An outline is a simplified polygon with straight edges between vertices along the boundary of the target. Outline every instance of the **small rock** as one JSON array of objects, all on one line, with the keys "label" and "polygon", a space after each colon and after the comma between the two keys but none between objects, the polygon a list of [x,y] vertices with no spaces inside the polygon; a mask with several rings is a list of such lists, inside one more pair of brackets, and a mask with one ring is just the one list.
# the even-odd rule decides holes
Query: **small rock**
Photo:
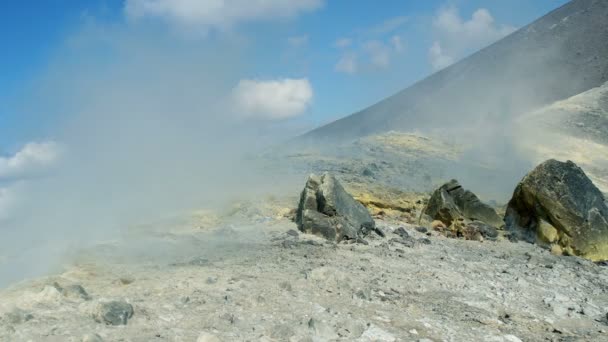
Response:
[{"label": "small rock", "polygon": [[312,317],[308,322],[308,326],[314,333],[316,340],[327,341],[336,340],[339,336],[331,326],[322,320],[318,320]]},{"label": "small rock", "polygon": [[434,220],[433,222],[432,220],[431,227],[432,229],[438,231],[443,231],[443,230],[447,229],[447,227],[443,222],[438,220]]},{"label": "small rock", "polygon": [[371,300],[372,296],[371,290],[369,289],[360,289],[355,292],[355,296],[363,300]]},{"label": "small rock", "polygon": [[543,219],[539,219],[537,230],[538,238],[542,241],[551,244],[557,242],[559,238],[559,234],[557,229]]},{"label": "small rock", "polygon": [[206,332],[201,332],[198,337],[197,340],[197,342],[221,342],[221,339],[216,336],[216,335]]},{"label": "small rock", "polygon": [[83,336],[82,341],[83,342],[103,342],[103,339],[97,334],[87,334]]},{"label": "small rock", "polygon": [[292,290],[292,285],[288,282],[281,282],[279,285],[280,288],[287,291],[291,292]]},{"label": "small rock", "polygon": [[400,236],[401,238],[405,238],[404,239],[409,237],[409,233],[406,231],[404,227],[398,227],[394,232],[394,234],[396,234]]},{"label": "small rock", "polygon": [[60,286],[56,281],[53,285],[60,293],[66,297],[76,299],[89,300],[91,299],[89,295],[86,291],[81,285],[77,284],[71,285],[64,287]]},{"label": "small rock", "polygon": [[563,255],[563,251],[561,247],[557,244],[553,244],[551,247],[551,250],[550,250],[553,255],[559,256]]},{"label": "small rock", "polygon": [[417,243],[426,245],[430,245],[431,244],[431,240],[427,238],[421,238],[417,240]]},{"label": "small rock", "polygon": [[103,302],[98,304],[95,311],[93,315],[94,320],[99,323],[104,323],[108,325],[126,325],[129,319],[133,316],[134,312],[132,305],[124,301],[111,301],[109,302]]},{"label": "small rock", "polygon": [[409,238],[406,239],[402,238],[394,238],[388,241],[391,243],[397,243],[405,246],[410,248],[414,247],[415,243],[413,239]]},{"label": "small rock", "polygon": [[462,230],[463,235],[467,240],[482,241],[485,239],[494,240],[498,237],[498,231],[493,227],[483,222],[479,221],[474,221],[466,224]]},{"label": "small rock", "polygon": [[296,237],[300,236],[299,235],[298,231],[294,230],[295,229],[291,229],[287,231],[286,234],[290,236]]},{"label": "small rock", "polygon": [[207,283],[205,284],[213,284],[217,283],[218,279],[217,277],[208,277],[205,282]]},{"label": "small rock", "polygon": [[427,233],[428,231],[428,229],[426,227],[418,226],[416,228],[415,226],[415,230],[421,233]]},{"label": "small rock", "polygon": [[378,227],[375,227],[373,230],[375,233],[379,235],[379,236],[384,238],[386,235],[383,230]]},{"label": "small rock", "polygon": [[286,239],[281,242],[281,247],[288,249],[295,247],[298,245],[298,242],[291,239]]},{"label": "small rock", "polygon": [[361,336],[358,341],[388,342],[393,342],[397,339],[391,334],[372,324],[368,328]]},{"label": "small rock", "polygon": [[509,334],[504,336],[504,340],[507,342],[522,342],[522,340],[515,336]]},{"label": "small rock", "polygon": [[118,282],[122,285],[127,285],[132,284],[135,280],[134,278],[128,277],[122,277],[118,279]]}]

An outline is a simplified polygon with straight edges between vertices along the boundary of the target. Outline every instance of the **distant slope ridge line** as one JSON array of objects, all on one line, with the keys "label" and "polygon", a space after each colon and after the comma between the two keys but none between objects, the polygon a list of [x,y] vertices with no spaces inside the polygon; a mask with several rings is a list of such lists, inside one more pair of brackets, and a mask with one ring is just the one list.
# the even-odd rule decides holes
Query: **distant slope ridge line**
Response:
[{"label": "distant slope ridge line", "polygon": [[392,130],[405,131],[444,128],[488,122],[510,122],[521,114],[601,85],[608,80],[608,1],[598,0],[574,0],[555,10],[504,38],[455,64],[368,108],[304,134],[298,140],[303,141],[344,140]]}]

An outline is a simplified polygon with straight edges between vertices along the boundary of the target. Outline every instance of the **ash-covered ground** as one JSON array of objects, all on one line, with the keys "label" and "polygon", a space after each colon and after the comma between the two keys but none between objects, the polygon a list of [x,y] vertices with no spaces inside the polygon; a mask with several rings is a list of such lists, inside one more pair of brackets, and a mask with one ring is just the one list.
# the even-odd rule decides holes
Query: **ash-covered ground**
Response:
[{"label": "ash-covered ground", "polygon": [[[387,236],[368,235],[367,243],[335,243],[298,232],[292,217],[298,198],[292,196],[284,198],[270,198],[241,204],[224,211],[201,211],[192,215],[132,228],[122,238],[101,243],[95,248],[74,252],[62,273],[16,284],[0,292],[0,341],[392,341],[608,341],[608,268],[577,257],[556,256],[536,245],[502,239],[481,242],[450,239],[394,216],[376,217],[376,224]],[[426,197],[412,195],[411,209],[419,212]]]}]

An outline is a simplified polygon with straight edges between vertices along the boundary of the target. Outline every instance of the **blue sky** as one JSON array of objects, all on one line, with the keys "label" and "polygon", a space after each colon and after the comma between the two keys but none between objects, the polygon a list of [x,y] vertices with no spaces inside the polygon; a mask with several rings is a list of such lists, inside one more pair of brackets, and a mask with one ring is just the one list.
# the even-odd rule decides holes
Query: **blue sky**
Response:
[{"label": "blue sky", "polygon": [[[93,24],[97,30],[114,31],[153,42],[156,35],[162,40],[176,40],[175,46],[186,51],[196,49],[213,51],[227,44],[243,55],[238,64],[238,74],[232,74],[225,80],[236,88],[240,79],[267,82],[287,79],[306,80],[308,84],[298,83],[276,83],[264,88],[255,88],[264,96],[263,90],[290,88],[294,91],[304,91],[301,103],[264,104],[262,98],[249,99],[251,113],[275,112],[284,123],[286,118],[305,127],[311,127],[357,111],[423,78],[439,68],[467,55],[566,2],[562,0],[539,0],[483,1],[477,0],[423,1],[387,0],[382,1],[312,0],[274,1],[261,14],[243,4],[236,10],[227,7],[206,15],[205,1],[134,0],[78,1],[63,0],[47,1],[13,1],[2,1],[0,13],[0,43],[4,46],[0,66],[0,152],[11,153],[29,141],[55,139],[56,122],[72,107],[69,101],[51,101],[55,94],[47,89],[62,87],[56,74],[76,69],[68,63],[88,64],[88,68],[101,68],[106,51],[104,46],[87,46],[87,51],[73,51],[66,47],[77,37],[83,37]],[[155,2],[163,4],[162,9],[149,7]],[[176,12],[175,7],[186,8],[186,13]],[[108,51],[108,61],[118,55]],[[475,12],[481,10],[476,18],[471,19]],[[241,89],[256,92],[248,87]]]}]

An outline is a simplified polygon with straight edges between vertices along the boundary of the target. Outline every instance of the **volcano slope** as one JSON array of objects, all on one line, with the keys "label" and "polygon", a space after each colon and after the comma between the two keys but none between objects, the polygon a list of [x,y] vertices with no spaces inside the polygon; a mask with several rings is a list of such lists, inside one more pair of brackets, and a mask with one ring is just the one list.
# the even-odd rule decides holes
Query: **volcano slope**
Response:
[{"label": "volcano slope", "polygon": [[574,0],[463,60],[368,108],[305,134],[300,141],[345,140],[393,130],[404,131],[470,126],[480,122],[508,122],[519,115],[599,86],[608,81],[608,8],[608,3],[601,0]]},{"label": "volcano slope", "polygon": [[[583,167],[602,191],[607,192],[606,153],[608,130],[605,117],[605,84],[608,78],[608,2],[595,0],[574,0],[463,60],[364,110],[304,134],[292,143],[296,151],[307,150],[314,154],[328,158],[332,166],[337,160],[353,159],[375,164],[387,158],[389,163],[405,165],[398,167],[412,177],[411,186],[420,188],[425,179],[436,185],[451,177],[458,178],[482,196],[503,201],[520,178],[539,161],[550,158],[571,159]],[[362,141],[368,147],[371,140],[395,143],[395,134],[420,136],[435,146],[445,145],[451,151],[458,148],[458,154],[447,160],[429,155],[407,161],[392,158],[400,152],[393,149],[386,158],[379,153],[387,149],[380,143],[378,149],[357,150]],[[350,144],[352,153],[346,158],[344,152]],[[565,106],[564,101],[576,104],[577,108]],[[306,165],[320,163],[313,160]]]}]

